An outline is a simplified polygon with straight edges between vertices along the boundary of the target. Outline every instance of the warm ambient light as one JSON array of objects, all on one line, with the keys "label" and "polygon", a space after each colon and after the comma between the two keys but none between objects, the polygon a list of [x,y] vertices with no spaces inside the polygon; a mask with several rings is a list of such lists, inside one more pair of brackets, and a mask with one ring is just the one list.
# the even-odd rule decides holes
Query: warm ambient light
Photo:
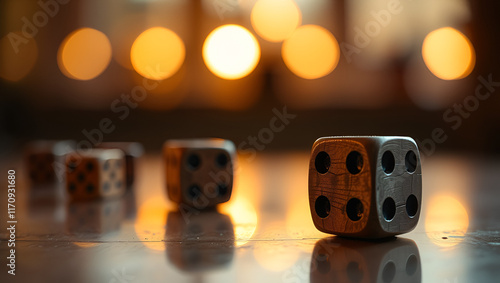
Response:
[{"label": "warm ambient light", "polygon": [[167,213],[168,205],[162,198],[155,196],[150,198],[141,204],[138,209],[137,216],[134,226],[135,231],[138,240],[148,248],[155,251],[165,251],[165,245],[163,241],[165,233],[165,227],[167,219]]},{"label": "warm ambient light", "polygon": [[473,46],[466,36],[457,30],[450,27],[444,27],[431,32],[426,37],[423,43],[422,52],[423,58],[426,65],[435,76],[444,80],[454,80],[463,78],[469,75],[474,67],[475,63],[475,54]]},{"label": "warm ambient light", "polygon": [[103,72],[109,64],[111,57],[111,45],[106,35],[99,31],[91,28],[83,28],[73,32],[67,36],[59,48],[58,57],[58,64],[60,69],[67,77],[79,80],[89,80],[95,78]]},{"label": "warm ambient light", "polygon": [[257,213],[254,206],[247,200],[240,197],[229,202],[224,204],[220,207],[220,213],[226,214],[230,216],[233,224],[235,237],[235,246],[241,246],[247,243],[249,239],[251,239],[256,229],[258,220]]},{"label": "warm ambient light", "polygon": [[[273,238],[273,241],[268,241],[256,242],[252,248],[254,257],[257,263],[264,269],[275,272],[281,272],[286,270],[290,270],[300,257],[302,253],[301,249],[291,248],[279,239]],[[268,222],[266,227],[272,227],[270,231],[268,230],[265,232],[269,233],[275,237],[281,233],[284,229],[283,224],[280,220],[275,222]]]},{"label": "warm ambient light", "polygon": [[185,57],[185,47],[183,42],[179,36],[171,30],[161,27],[155,27],[147,30],[140,34],[134,42],[131,49],[131,62],[134,69],[142,76],[151,79],[158,80],[162,80],[170,77],[176,73],[182,65]]},{"label": "warm ambient light", "polygon": [[220,77],[226,79],[238,79],[246,76],[254,70],[260,59],[260,48],[256,39],[248,30],[241,26],[237,25],[224,25],[213,30],[206,39],[203,46],[203,58],[207,67],[211,72]]},{"label": "warm ambient light", "polygon": [[300,77],[307,79],[316,79],[327,75],[334,70],[338,63],[340,54],[339,50],[339,46],[333,35],[327,30],[319,26],[313,25],[306,25],[298,28],[289,39],[285,40],[282,47],[282,57],[287,67],[295,74]]},{"label": "warm ambient light", "polygon": [[257,34],[266,40],[273,42],[277,42],[282,41],[290,37],[294,31],[301,23],[301,11],[293,0],[259,0],[254,6],[251,13],[251,22],[253,27]]},{"label": "warm ambient light", "polygon": [[89,248],[94,247],[98,245],[98,243],[94,242],[73,242],[73,244],[81,248]]},{"label": "warm ambient light", "polygon": [[0,77],[7,80],[17,82],[29,74],[36,62],[38,57],[38,50],[36,42],[34,38],[25,38],[21,32],[12,32],[4,36],[0,41]]},{"label": "warm ambient light", "polygon": [[462,241],[468,228],[469,222],[468,213],[462,204],[456,199],[450,196],[436,196],[431,199],[427,207],[425,222],[425,231],[431,241],[435,244],[442,247],[451,247],[456,245]]}]

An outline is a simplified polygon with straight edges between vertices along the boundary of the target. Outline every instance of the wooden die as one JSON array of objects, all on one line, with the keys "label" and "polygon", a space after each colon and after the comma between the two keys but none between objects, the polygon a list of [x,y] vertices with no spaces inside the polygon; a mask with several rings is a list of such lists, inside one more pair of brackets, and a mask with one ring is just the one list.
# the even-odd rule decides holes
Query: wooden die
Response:
[{"label": "wooden die", "polygon": [[82,153],[76,152],[71,153],[66,156],[66,186],[68,194],[72,199],[77,200],[100,198],[120,196],[126,191],[125,162],[124,154],[121,150],[115,149],[94,149]]},{"label": "wooden die", "polygon": [[136,163],[137,159],[142,155],[144,151],[143,147],[140,143],[134,142],[103,142],[98,145],[97,148],[110,149],[118,149],[123,151],[125,155],[126,179],[127,188],[133,185],[135,178]]},{"label": "wooden die", "polygon": [[29,143],[25,149],[25,159],[29,180],[30,178],[31,185],[41,185],[54,183],[59,172],[58,169],[62,169],[60,173],[62,178],[64,174],[64,155],[74,150],[76,146],[74,142],[69,140],[61,141],[38,140]]},{"label": "wooden die", "polygon": [[408,137],[387,137],[362,136],[358,137],[326,137],[318,139],[313,145],[309,167],[309,200],[312,218],[315,225],[320,231],[337,235],[364,238],[381,238],[409,232],[415,227],[418,221],[420,212],[422,189],[421,169],[419,152],[415,141]]},{"label": "wooden die", "polygon": [[235,146],[231,141],[220,139],[194,139],[190,140],[172,140],[168,141],[164,144],[163,151],[165,161],[167,192],[168,197],[176,203],[183,204],[200,209],[208,208],[227,201],[230,199],[233,183],[233,170],[235,158]]}]

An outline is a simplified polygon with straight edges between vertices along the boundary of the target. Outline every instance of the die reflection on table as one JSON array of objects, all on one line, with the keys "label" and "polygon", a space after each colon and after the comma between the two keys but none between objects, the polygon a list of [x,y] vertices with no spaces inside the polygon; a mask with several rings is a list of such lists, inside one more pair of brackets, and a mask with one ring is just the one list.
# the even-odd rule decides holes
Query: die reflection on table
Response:
[{"label": "die reflection on table", "polygon": [[30,181],[29,188],[29,192],[27,196],[27,210],[30,217],[42,219],[48,215],[52,215],[50,213],[46,214],[43,212],[54,211],[61,206],[64,212],[64,203],[65,199],[64,192],[64,185],[63,183],[52,181],[54,182],[43,184],[35,184]]},{"label": "die reflection on table", "polygon": [[78,237],[87,238],[99,238],[99,236],[113,232],[117,232],[119,230],[125,215],[125,198],[117,198],[119,199],[100,200],[81,202],[68,202],[66,209],[66,233],[70,235],[74,235]]},{"label": "die reflection on table", "polygon": [[392,238],[388,240],[380,241],[364,241],[354,240],[338,237],[332,237],[319,240],[315,245],[311,261],[311,271],[310,280],[312,283],[323,282],[421,282],[421,268],[419,251],[414,241],[402,238]]},{"label": "die reflection on table", "polygon": [[234,231],[233,224],[229,216],[218,212],[214,210],[197,212],[185,211],[168,212],[165,240],[166,242],[166,251],[168,259],[179,269],[185,271],[201,271],[214,269],[223,267],[227,265],[233,260],[234,254]]}]

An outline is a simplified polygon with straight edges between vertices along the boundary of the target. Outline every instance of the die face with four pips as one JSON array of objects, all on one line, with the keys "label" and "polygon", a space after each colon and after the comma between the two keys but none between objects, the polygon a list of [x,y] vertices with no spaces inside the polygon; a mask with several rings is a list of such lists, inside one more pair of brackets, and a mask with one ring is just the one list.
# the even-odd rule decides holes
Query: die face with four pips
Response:
[{"label": "die face with four pips", "polygon": [[121,196],[125,191],[126,185],[125,161],[123,151],[116,149],[94,149],[83,153],[79,153],[75,152],[71,153],[66,156],[66,189],[71,199],[76,200],[80,200]]},{"label": "die face with four pips", "polygon": [[176,203],[183,204],[200,209],[209,208],[229,200],[232,192],[233,182],[233,170],[235,158],[235,146],[231,141],[220,139],[193,139],[189,140],[170,140],[165,143],[163,151],[166,165],[166,172],[167,194],[170,199]]},{"label": "die face with four pips", "polygon": [[309,201],[314,224],[320,231],[337,235],[364,238],[381,238],[409,232],[416,226],[420,213],[422,184],[420,158],[417,146],[413,139],[406,137],[381,137],[362,136],[358,137],[326,137],[318,139],[313,146],[309,169]]}]

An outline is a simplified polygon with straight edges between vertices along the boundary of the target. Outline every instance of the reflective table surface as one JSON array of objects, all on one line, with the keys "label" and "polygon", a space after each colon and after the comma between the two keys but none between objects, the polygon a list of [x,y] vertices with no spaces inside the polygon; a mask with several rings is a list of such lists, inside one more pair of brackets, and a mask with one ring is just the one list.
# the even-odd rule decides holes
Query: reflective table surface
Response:
[{"label": "reflective table surface", "polygon": [[17,180],[16,203],[16,276],[8,275],[9,235],[7,228],[7,190],[2,189],[0,221],[0,282],[319,282],[500,282],[500,162],[456,155],[434,156],[422,159],[423,177],[423,200],[419,225],[412,232],[384,241],[351,240],[322,233],[315,229],[309,211],[307,183],[309,152],[291,152],[287,153],[260,154],[254,159],[239,157],[232,199],[213,211],[180,210],[166,198],[163,175],[163,165],[159,155],[147,155],[138,160],[137,185],[122,198],[105,201],[73,203],[66,201],[58,186],[30,187],[23,173],[23,165],[16,161],[9,162],[1,161],[2,178],[7,179],[7,170],[15,167]]}]

